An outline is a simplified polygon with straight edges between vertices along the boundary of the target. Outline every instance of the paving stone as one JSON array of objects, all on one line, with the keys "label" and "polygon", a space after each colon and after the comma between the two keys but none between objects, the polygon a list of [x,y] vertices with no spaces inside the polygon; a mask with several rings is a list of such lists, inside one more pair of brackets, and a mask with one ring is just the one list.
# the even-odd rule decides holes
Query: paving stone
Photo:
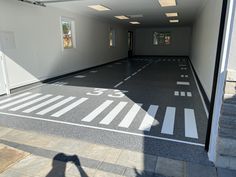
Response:
[{"label": "paving stone", "polygon": [[115,174],[102,171],[98,170],[98,172],[97,170],[94,176],[95,177],[123,177],[120,175]]},{"label": "paving stone", "polygon": [[236,170],[232,170],[220,168],[217,168],[217,171],[218,177],[236,177]]},{"label": "paving stone", "polygon": [[150,172],[147,172],[133,168],[127,168],[124,173],[124,176],[129,177],[154,177],[154,173]]},{"label": "paving stone", "polygon": [[230,168],[230,159],[228,157],[222,156],[218,154],[216,160],[215,164],[217,167],[226,168]]},{"label": "paving stone", "polygon": [[219,137],[218,140],[218,153],[222,154],[223,155],[230,155],[234,156],[236,153],[236,140],[225,138],[223,138]]},{"label": "paving stone", "polygon": [[155,172],[158,174],[165,175],[163,176],[180,177],[184,177],[185,170],[186,166],[185,162],[171,159],[160,157],[158,157],[156,168]]},{"label": "paving stone", "polygon": [[113,173],[116,174],[123,174],[126,169],[127,168],[119,165],[111,164],[104,162],[97,168],[100,170]]},{"label": "paving stone", "polygon": [[107,150],[106,159],[105,157],[104,162],[112,163],[116,163],[122,151],[121,149],[109,148],[108,152]]},{"label": "paving stone", "polygon": [[22,151],[20,151],[16,149],[8,147],[4,146],[6,147],[1,148],[0,151],[0,173],[6,170],[7,168],[15,163],[20,160],[27,156],[28,154]]},{"label": "paving stone", "polygon": [[16,171],[12,170],[8,170],[0,174],[0,177],[35,177],[37,176],[33,176],[22,174]]},{"label": "paving stone", "polygon": [[66,176],[81,177],[88,177],[86,176],[91,177],[89,176],[93,177],[96,171],[96,169],[89,168],[85,167],[79,167],[73,164],[72,163],[69,169],[68,169],[66,173],[68,175]]},{"label": "paving stone", "polygon": [[142,153],[136,152],[131,151],[123,150],[117,161],[118,166],[119,165],[128,167],[133,168],[137,168],[135,169],[146,171],[153,172],[155,171],[155,167],[157,159],[157,157],[155,156],[150,155],[146,155]]},{"label": "paving stone", "polygon": [[205,166],[197,164],[189,163],[187,163],[186,168],[186,177],[217,177],[216,168],[211,166]]},{"label": "paving stone", "polygon": [[1,137],[8,133],[12,131],[12,129],[3,127],[0,127],[0,137]]}]

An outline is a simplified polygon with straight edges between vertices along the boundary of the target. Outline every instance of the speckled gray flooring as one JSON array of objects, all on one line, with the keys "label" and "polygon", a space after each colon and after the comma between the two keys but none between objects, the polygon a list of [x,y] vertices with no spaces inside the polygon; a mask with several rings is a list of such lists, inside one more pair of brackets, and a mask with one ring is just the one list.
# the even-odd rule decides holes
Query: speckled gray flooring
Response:
[{"label": "speckled gray flooring", "polygon": [[[0,124],[6,126],[29,130],[42,131],[63,136],[74,137],[89,141],[123,148],[127,148],[152,154],[159,154],[163,156],[172,157],[179,159],[205,161],[207,157],[204,151],[204,145],[207,123],[207,118],[187,59],[183,58],[173,58],[164,57],[151,59],[141,58],[137,58],[130,60],[123,60],[87,71],[81,72],[75,75],[58,80],[29,90],[25,90],[7,97],[0,98]],[[123,123],[128,127],[125,127],[119,125],[129,113],[128,122]],[[133,108],[136,104],[143,104],[136,113]],[[168,113],[167,108],[171,108],[176,111]],[[194,114],[187,114],[185,110],[191,110]],[[172,119],[168,119],[166,115],[172,115]],[[23,97],[13,98],[26,93]],[[162,132],[163,129],[167,130],[168,134]],[[165,126],[164,124],[165,118],[167,118]],[[144,129],[140,128],[143,123]],[[173,123],[173,130],[171,127]],[[129,120],[133,117],[132,121]]]}]

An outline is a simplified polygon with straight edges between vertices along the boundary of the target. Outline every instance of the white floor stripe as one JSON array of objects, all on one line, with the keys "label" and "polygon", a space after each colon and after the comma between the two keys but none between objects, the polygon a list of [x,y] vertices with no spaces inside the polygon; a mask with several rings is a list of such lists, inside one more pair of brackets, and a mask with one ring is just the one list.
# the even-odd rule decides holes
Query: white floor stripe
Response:
[{"label": "white floor stripe", "polygon": [[187,95],[188,97],[192,97],[192,93],[191,92],[187,92]]},{"label": "white floor stripe", "polygon": [[49,112],[50,112],[63,105],[76,98],[77,97],[70,97],[68,98],[63,100],[58,103],[47,108],[37,113],[39,115],[44,115],[48,113]]},{"label": "white floor stripe", "polygon": [[161,133],[164,134],[166,134],[173,135],[174,129],[175,116],[176,108],[174,107],[168,107],[167,106],[166,111],[163,124],[162,127]]},{"label": "white floor stripe", "polygon": [[14,100],[25,96],[31,94],[31,92],[27,92],[16,96],[5,99],[0,101],[0,105],[1,104]]},{"label": "white floor stripe", "polygon": [[156,105],[151,105],[148,110],[139,128],[139,130],[146,131],[150,131],[151,127],[152,127],[153,123],[155,120],[155,116],[157,112],[158,108],[158,106]]},{"label": "white floor stripe", "polygon": [[184,97],[185,96],[185,92],[181,92],[181,96]]},{"label": "white floor stripe", "polygon": [[186,78],[188,78],[188,75],[185,75]]},{"label": "white floor stripe", "polygon": [[90,71],[90,73],[97,73],[99,71],[93,70],[95,71]]},{"label": "white floor stripe", "polygon": [[121,102],[105,117],[102,121],[101,119],[100,124],[109,125],[115,118],[123,109],[127,104],[127,102]]},{"label": "white floor stripe", "polygon": [[60,99],[64,97],[62,96],[57,96],[53,98],[44,102],[30,108],[23,111],[25,113],[30,113],[47,105]]},{"label": "white floor stripe", "polygon": [[24,108],[31,105],[39,102],[48,98],[52,96],[53,95],[47,94],[49,95],[46,95],[31,101],[24,104],[18,106],[11,109],[9,110],[12,111],[16,111]]},{"label": "white floor stripe", "polygon": [[77,101],[73,103],[68,106],[57,112],[50,116],[55,117],[59,117],[63,115],[73,109],[87,100],[89,99],[87,98],[82,98]]},{"label": "white floor stripe", "polygon": [[130,110],[126,115],[123,120],[122,120],[118,126],[120,127],[127,128],[130,126],[137,114],[141,108],[142,104],[134,104]]},{"label": "white floor stripe", "polygon": [[106,100],[105,102],[98,107],[88,115],[81,120],[85,122],[90,122],[94,119],[101,113],[109,106],[114,102],[111,100]]},{"label": "white floor stripe", "polygon": [[189,82],[185,82],[179,81],[178,80],[177,85],[190,85],[190,83]]},{"label": "white floor stripe", "polygon": [[175,96],[179,96],[179,92],[177,91],[175,91],[174,94]]},{"label": "white floor stripe", "polygon": [[114,88],[116,88],[123,84],[124,82],[123,81],[114,86]]},{"label": "white floor stripe", "polygon": [[100,130],[110,132],[118,133],[123,134],[136,136],[140,137],[144,137],[153,139],[169,141],[174,142],[185,144],[193,145],[198,146],[204,147],[205,145],[206,144],[197,143],[186,141],[179,140],[175,139],[161,137],[149,135],[142,134],[129,132],[125,131],[118,130],[105,128],[92,126],[81,124],[56,120],[42,118],[30,116],[16,114],[12,114],[8,113],[0,112],[0,114],[4,115],[8,115],[8,117],[9,119],[13,117],[15,118],[19,118],[31,120],[40,121],[49,122],[58,124],[74,126],[78,127],[87,128],[95,130]]},{"label": "white floor stripe", "polygon": [[193,138],[198,139],[197,127],[195,117],[194,110],[192,109],[185,109],[185,137]]},{"label": "white floor stripe", "polygon": [[17,100],[13,102],[11,102],[2,106],[0,106],[0,109],[4,109],[10,107],[10,106],[14,106],[15,105],[23,102],[31,99],[41,95],[40,93],[36,93],[38,94],[34,94],[30,96],[28,96],[24,98]]},{"label": "white floor stripe", "polygon": [[75,76],[75,78],[85,78],[87,76],[82,75],[79,75]]}]

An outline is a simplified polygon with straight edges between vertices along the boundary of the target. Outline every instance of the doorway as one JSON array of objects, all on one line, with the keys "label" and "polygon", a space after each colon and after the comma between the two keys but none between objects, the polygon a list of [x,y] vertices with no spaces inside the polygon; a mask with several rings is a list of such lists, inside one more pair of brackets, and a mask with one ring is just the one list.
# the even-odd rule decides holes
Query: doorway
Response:
[{"label": "doorway", "polygon": [[128,31],[128,57],[131,58],[132,58],[133,54],[133,32],[132,31]]}]

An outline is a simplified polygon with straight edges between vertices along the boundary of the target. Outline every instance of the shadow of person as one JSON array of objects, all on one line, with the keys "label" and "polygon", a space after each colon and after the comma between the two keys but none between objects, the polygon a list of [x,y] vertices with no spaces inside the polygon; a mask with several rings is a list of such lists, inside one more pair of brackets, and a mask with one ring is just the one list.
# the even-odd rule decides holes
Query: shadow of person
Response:
[{"label": "shadow of person", "polygon": [[59,153],[53,158],[52,167],[51,171],[48,173],[46,177],[66,177],[66,166],[68,162],[70,162],[74,164],[77,168],[79,172],[81,177],[88,177],[88,176],[85,172],[81,166],[80,160],[79,159],[77,155],[75,155],[69,156],[63,153]]}]

